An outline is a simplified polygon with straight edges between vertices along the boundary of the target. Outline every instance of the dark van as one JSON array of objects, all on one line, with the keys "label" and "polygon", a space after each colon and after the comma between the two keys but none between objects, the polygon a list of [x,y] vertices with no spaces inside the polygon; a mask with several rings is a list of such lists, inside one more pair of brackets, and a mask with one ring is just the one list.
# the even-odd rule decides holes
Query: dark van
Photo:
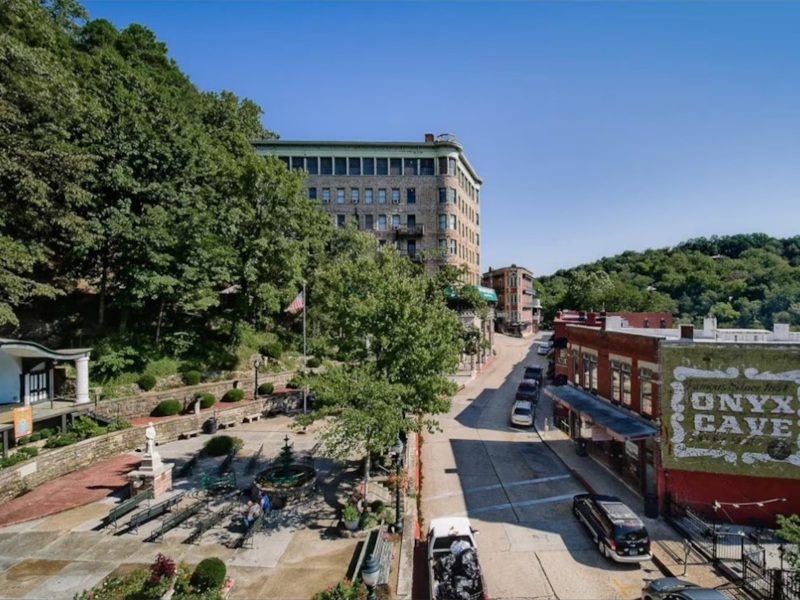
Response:
[{"label": "dark van", "polygon": [[652,559],[649,535],[641,519],[617,497],[592,494],[579,494],[573,498],[573,511],[578,520],[582,522],[593,538],[601,554],[618,562],[633,563]]},{"label": "dark van", "polygon": [[539,394],[540,386],[538,381],[530,379],[524,379],[518,386],[515,396],[515,400],[523,400],[531,402],[533,404],[537,403]]},{"label": "dark van", "polygon": [[523,377],[525,379],[530,379],[538,381],[541,384],[544,375],[542,366],[532,364],[525,367],[525,371]]}]

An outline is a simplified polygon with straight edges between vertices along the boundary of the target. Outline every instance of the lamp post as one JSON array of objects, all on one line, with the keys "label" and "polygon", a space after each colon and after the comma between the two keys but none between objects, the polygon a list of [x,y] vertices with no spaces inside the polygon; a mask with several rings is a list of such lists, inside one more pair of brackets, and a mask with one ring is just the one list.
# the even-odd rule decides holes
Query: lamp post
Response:
[{"label": "lamp post", "polygon": [[395,464],[396,482],[396,489],[395,508],[396,518],[394,526],[395,532],[402,533],[403,527],[400,501],[401,503],[401,459],[404,448],[402,440],[398,437],[392,448],[393,456]]},{"label": "lamp post", "polygon": [[371,553],[370,555],[366,560],[362,568],[361,577],[368,591],[367,600],[376,600],[376,591],[380,570],[380,564]]},{"label": "lamp post", "polygon": [[257,355],[252,362],[252,366],[254,367],[255,373],[254,390],[253,399],[256,400],[258,396],[258,378],[259,368],[262,363],[261,357]]}]

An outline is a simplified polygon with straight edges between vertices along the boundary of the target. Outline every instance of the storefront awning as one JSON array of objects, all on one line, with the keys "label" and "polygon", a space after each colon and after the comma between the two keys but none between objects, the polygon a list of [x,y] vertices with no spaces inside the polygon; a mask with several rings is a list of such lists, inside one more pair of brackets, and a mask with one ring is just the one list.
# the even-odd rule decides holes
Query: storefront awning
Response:
[{"label": "storefront awning", "polygon": [[631,441],[655,436],[657,432],[654,427],[634,417],[622,410],[579,389],[569,385],[563,386],[548,386],[544,389],[544,393],[555,401],[563,403],[592,420],[593,422],[606,428],[618,439],[625,441]]}]

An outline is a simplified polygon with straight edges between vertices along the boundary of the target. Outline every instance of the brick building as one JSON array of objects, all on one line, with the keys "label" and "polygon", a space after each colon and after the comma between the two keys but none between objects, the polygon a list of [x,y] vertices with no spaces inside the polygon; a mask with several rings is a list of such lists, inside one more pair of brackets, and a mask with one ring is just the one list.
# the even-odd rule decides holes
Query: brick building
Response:
[{"label": "brick building", "polygon": [[773,523],[775,514],[800,513],[800,401],[798,397],[800,350],[800,334],[789,332],[787,325],[776,324],[774,330],[717,329],[714,318],[707,318],[701,331],[687,324],[676,329],[626,326],[623,317],[584,313],[582,323],[562,319],[558,339],[563,340],[552,356],[562,384],[545,389],[554,402],[553,422],[577,441],[580,449],[605,466],[644,498],[646,510],[653,516],[670,501],[707,513],[725,511],[716,517],[740,523]]},{"label": "brick building", "polygon": [[490,268],[482,277],[482,286],[494,289],[498,299],[495,323],[498,331],[529,337],[538,331],[541,315],[541,304],[533,284],[534,279],[533,274],[530,270],[513,264],[508,267],[497,269]]},{"label": "brick building", "polygon": [[425,134],[424,142],[291,141],[283,140],[257,140],[254,144],[257,154],[276,155],[292,170],[305,170],[308,198],[319,202],[339,227],[353,221],[358,228],[374,234],[381,245],[394,244],[401,253],[416,261],[424,262],[431,273],[441,265],[468,266],[467,284],[480,285],[480,191],[482,182],[453,136]]}]

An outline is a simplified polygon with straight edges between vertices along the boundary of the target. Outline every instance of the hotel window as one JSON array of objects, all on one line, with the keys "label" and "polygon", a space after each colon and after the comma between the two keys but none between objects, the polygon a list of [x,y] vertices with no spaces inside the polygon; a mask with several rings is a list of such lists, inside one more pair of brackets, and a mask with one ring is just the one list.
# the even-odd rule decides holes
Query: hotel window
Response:
[{"label": "hotel window", "polygon": [[363,168],[362,169],[363,175],[375,175],[375,158],[362,158],[362,164]]},{"label": "hotel window", "polygon": [[450,241],[450,254],[453,255],[457,255],[458,250],[458,246],[456,240],[452,239]]},{"label": "hotel window", "polygon": [[337,215],[337,223],[338,227],[343,228],[345,225],[345,220],[346,216],[339,214],[341,215]]},{"label": "hotel window", "polygon": [[447,215],[445,214],[439,214],[438,217],[438,228],[441,232],[442,231],[447,229]]},{"label": "hotel window", "polygon": [[378,218],[378,230],[381,231],[385,231],[387,226],[387,219],[386,215],[379,215]]},{"label": "hotel window", "polygon": [[388,175],[388,158],[376,158],[376,175]]},{"label": "hotel window", "polygon": [[434,158],[421,158],[420,161],[420,175],[427,176],[431,176],[435,175],[434,166]]},{"label": "hotel window", "polygon": [[317,198],[317,188],[308,188],[308,199],[311,200],[316,200]]},{"label": "hotel window", "polygon": [[407,222],[407,226],[410,231],[416,227],[416,216],[413,214],[409,214],[406,216]]},{"label": "hotel window", "polygon": [[386,194],[386,189],[380,188],[382,189],[378,189],[378,203],[381,204],[386,204],[387,195]]},{"label": "hotel window", "polygon": [[439,253],[440,257],[444,258],[446,256],[447,248],[447,240],[443,238],[439,238],[438,242],[439,248]]},{"label": "hotel window", "polygon": [[399,204],[400,202],[400,190],[397,188],[393,188],[391,192],[392,203],[395,204]]},{"label": "hotel window", "polygon": [[445,188],[439,188],[439,203],[445,203],[447,202],[447,198],[446,193],[447,195],[447,189]]},{"label": "hotel window", "polygon": [[416,202],[416,197],[415,188],[407,188],[407,204],[415,204]]},{"label": "hotel window", "polygon": [[398,215],[392,215],[391,219],[392,225],[392,229],[397,231],[400,227],[400,216]]},{"label": "hotel window", "polygon": [[647,416],[653,416],[653,401],[654,389],[653,374],[651,370],[646,368],[639,368],[640,382],[640,413]]},{"label": "hotel window", "polygon": [[348,167],[348,175],[361,175],[361,158],[356,158],[352,157],[348,159],[349,166]]},{"label": "hotel window", "polygon": [[456,216],[454,215],[449,215],[449,220],[450,226],[448,227],[452,230],[456,230],[457,226]]},{"label": "hotel window", "polygon": [[374,216],[369,214],[365,215],[365,229],[368,230],[373,230],[374,228]]},{"label": "hotel window", "polygon": [[302,157],[292,157],[291,160],[291,165],[292,170],[304,170],[304,158]]},{"label": "hotel window", "polygon": [[331,192],[330,188],[322,188],[322,202],[326,204],[331,202]]},{"label": "hotel window", "polygon": [[389,175],[402,175],[402,160],[399,158],[390,158],[390,164]]},{"label": "hotel window", "polygon": [[373,202],[373,189],[369,188],[370,189],[365,189],[364,202],[366,204],[372,204]]},{"label": "hotel window", "polygon": [[357,188],[351,188],[351,203],[356,204],[359,202],[360,198],[360,190]]},{"label": "hotel window", "polygon": [[450,203],[455,205],[457,201],[456,190],[450,187],[449,191],[450,199]]},{"label": "hotel window", "polygon": [[334,174],[339,175],[347,175],[347,159],[344,157],[335,157],[334,160]]},{"label": "hotel window", "polygon": [[309,174],[314,175],[319,174],[318,157],[306,157],[306,169]]},{"label": "hotel window", "polygon": [[320,157],[320,175],[331,175],[333,172],[333,159],[330,157]]},{"label": "hotel window", "polygon": [[455,175],[456,173],[456,160],[453,158],[448,158],[448,175]]},{"label": "hotel window", "polygon": [[336,192],[337,194],[337,200],[336,200],[338,204],[343,204],[345,201],[345,189],[343,188],[337,188]]},{"label": "hotel window", "polygon": [[409,158],[405,160],[405,165],[404,174],[409,176],[413,175],[415,176],[419,174],[418,167],[418,160],[414,158]]}]

